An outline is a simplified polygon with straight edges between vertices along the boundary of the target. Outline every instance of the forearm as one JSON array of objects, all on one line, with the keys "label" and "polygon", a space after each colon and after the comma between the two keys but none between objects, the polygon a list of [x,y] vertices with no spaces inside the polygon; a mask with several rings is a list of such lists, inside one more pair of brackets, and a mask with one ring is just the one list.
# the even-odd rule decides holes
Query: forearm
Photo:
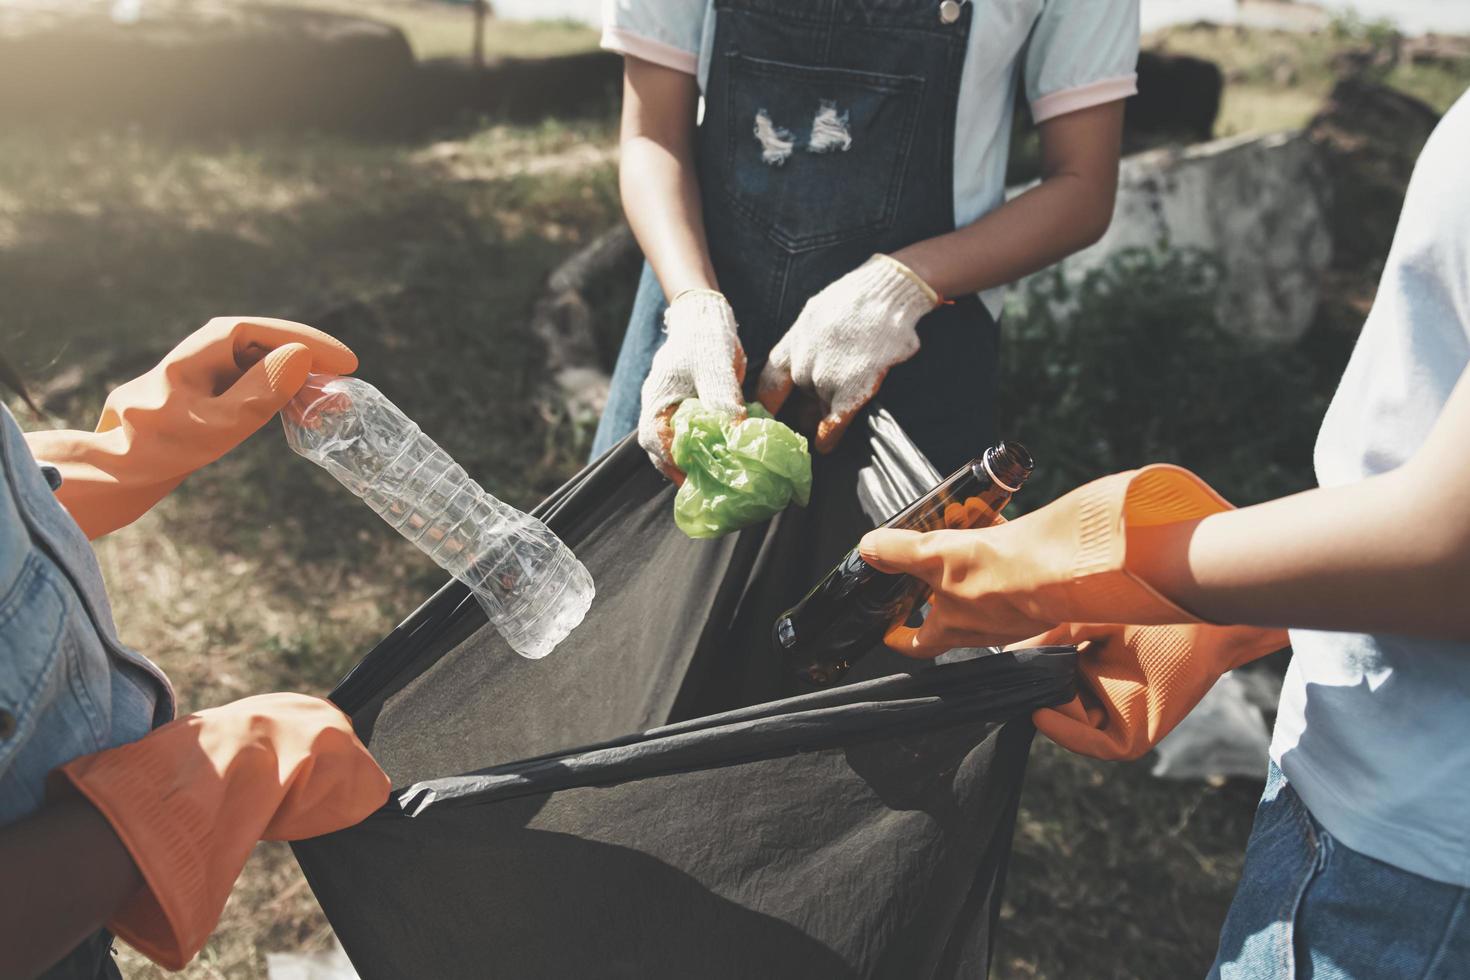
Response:
[{"label": "forearm", "polygon": [[1079,221],[1078,216],[1096,212],[1094,187],[1074,174],[1060,174],[1047,179],[973,223],[955,231],[911,245],[894,253],[894,257],[908,265],[942,296],[959,296],[1014,282],[1056,262],[1097,240],[1106,226],[1095,218]]},{"label": "forearm", "polygon": [[1138,569],[1145,579],[1188,610],[1213,621],[1365,632],[1388,632],[1470,641],[1470,498],[1470,372],[1465,372],[1428,437],[1408,463],[1393,471],[1346,486],[1317,490],[1147,534],[1136,553],[1149,556]]},{"label": "forearm", "polygon": [[718,289],[718,285],[707,247],[700,197],[692,160],[646,137],[637,137],[623,143],[621,179],[622,200],[630,224],[642,250],[670,300],[684,290],[697,288]]},{"label": "forearm", "polygon": [[1209,621],[1364,632],[1387,632],[1470,640],[1470,614],[1463,599],[1470,587],[1470,565],[1446,547],[1448,540],[1432,522],[1406,509],[1402,474],[1390,474],[1344,487],[1315,490],[1189,524],[1138,532],[1141,551],[1151,556],[1138,569],[1144,578],[1178,604]]},{"label": "forearm", "polygon": [[1120,102],[1076,112],[1042,124],[1043,176],[1040,183],[971,224],[957,230],[901,249],[893,256],[906,264],[942,295],[958,296],[1010,283],[1046,267],[1098,240],[1111,221],[1115,197],[1122,114]]},{"label": "forearm", "polygon": [[94,932],[144,884],[138,869],[111,827],[93,807],[80,798],[69,798],[50,804],[27,819],[0,830],[0,868],[4,868],[8,887],[0,889],[0,977],[30,977],[54,964]]},{"label": "forearm", "polygon": [[620,186],[625,212],[641,248],[670,299],[689,288],[719,288],[707,247],[700,192],[694,162],[693,138],[696,126],[697,84],[691,76],[629,57],[625,61],[625,83],[621,145]]}]

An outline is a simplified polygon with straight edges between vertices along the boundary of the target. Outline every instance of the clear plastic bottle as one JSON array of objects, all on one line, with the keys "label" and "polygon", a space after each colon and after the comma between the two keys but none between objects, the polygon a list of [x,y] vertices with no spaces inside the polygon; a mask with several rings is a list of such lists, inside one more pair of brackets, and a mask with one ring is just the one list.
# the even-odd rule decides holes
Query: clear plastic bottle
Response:
[{"label": "clear plastic bottle", "polygon": [[491,622],[515,651],[534,660],[545,656],[580,624],[594,597],[594,580],[568,547],[540,520],[510,507],[483,490],[453,459],[373,386],[357,378],[314,375],[282,413],[288,443],[294,451],[321,466],[476,595]]}]

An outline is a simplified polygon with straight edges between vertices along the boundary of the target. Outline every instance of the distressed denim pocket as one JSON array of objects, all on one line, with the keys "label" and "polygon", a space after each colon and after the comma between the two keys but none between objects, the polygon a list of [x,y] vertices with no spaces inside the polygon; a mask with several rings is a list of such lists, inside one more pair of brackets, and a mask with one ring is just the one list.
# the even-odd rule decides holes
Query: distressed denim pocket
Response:
[{"label": "distressed denim pocket", "polygon": [[782,246],[795,251],[828,246],[880,230],[894,221],[925,84],[923,77],[787,64],[730,52],[727,57],[725,173],[718,177],[731,206]]}]

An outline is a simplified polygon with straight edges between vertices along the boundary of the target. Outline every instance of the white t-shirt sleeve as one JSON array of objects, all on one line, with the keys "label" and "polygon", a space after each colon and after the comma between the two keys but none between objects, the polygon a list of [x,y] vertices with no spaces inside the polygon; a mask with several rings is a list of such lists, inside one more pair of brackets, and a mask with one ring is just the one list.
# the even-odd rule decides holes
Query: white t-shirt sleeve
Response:
[{"label": "white t-shirt sleeve", "polygon": [[1136,70],[1140,39],[1139,0],[1046,0],[1032,31],[1024,56],[1024,83],[1033,118],[1038,123],[1061,115],[1129,97],[1137,92]]},{"label": "white t-shirt sleeve", "polygon": [[603,0],[603,31],[601,42],[603,48],[689,74],[696,74],[708,0]]}]

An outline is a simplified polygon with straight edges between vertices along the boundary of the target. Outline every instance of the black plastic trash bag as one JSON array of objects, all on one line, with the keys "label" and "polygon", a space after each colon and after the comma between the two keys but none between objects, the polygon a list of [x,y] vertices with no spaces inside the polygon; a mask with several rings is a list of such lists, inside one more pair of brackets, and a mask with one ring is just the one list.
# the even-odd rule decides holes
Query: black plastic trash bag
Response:
[{"label": "black plastic trash bag", "polygon": [[673,525],[671,488],[633,442],[624,442],[554,494],[536,511],[577,553],[597,580],[598,596],[585,622],[546,660],[515,657],[457,582],[443,589],[370,653],[333,694],[399,788],[386,808],[355,828],[294,845],[298,859],[354,965],[365,980],[504,978],[973,978],[984,977],[1031,733],[1029,711],[1073,696],[1071,650],[961,657],[933,666],[877,651],[860,663],[845,686],[803,694],[771,649],[770,624],[871,527],[937,482],[938,475],[885,413],[851,430],[837,454],[817,458],[810,508],[789,509],[768,524],[714,541],[692,541]]}]

